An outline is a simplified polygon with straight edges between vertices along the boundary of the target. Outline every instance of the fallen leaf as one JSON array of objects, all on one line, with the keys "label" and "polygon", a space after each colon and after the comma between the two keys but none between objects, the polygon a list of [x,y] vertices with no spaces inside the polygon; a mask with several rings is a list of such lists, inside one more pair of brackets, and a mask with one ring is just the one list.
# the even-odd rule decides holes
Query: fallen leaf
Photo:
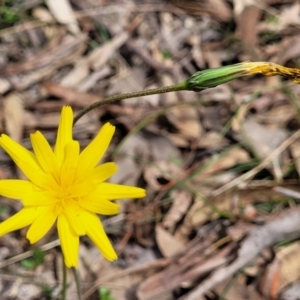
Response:
[{"label": "fallen leaf", "polygon": [[252,261],[260,254],[262,250],[273,245],[278,242],[287,239],[294,239],[299,237],[300,233],[299,229],[300,225],[300,213],[299,209],[293,209],[284,212],[275,219],[267,224],[256,228],[250,231],[247,237],[241,241],[241,244],[238,250],[236,259],[226,266],[217,270],[206,279],[205,279],[192,291],[185,295],[185,300],[195,300],[204,295],[207,291],[212,289],[217,284],[223,281],[239,271],[241,269]]},{"label": "fallen leaf", "polygon": [[161,226],[157,225],[155,231],[155,236],[157,244],[158,247],[164,257],[171,257],[184,249],[184,244],[182,243],[173,236],[172,236],[170,232],[165,229]]},{"label": "fallen leaf", "polygon": [[20,142],[22,137],[24,123],[23,125],[24,107],[23,102],[24,100],[21,94],[16,93],[12,93],[4,99],[3,98],[4,106],[4,118],[6,130],[10,137],[16,141],[16,142]]},{"label": "fallen leaf", "polygon": [[215,159],[213,161],[211,158],[207,160],[202,162],[202,166],[203,165],[207,162],[212,161],[205,167],[203,167],[202,171],[192,178],[191,181],[192,184],[195,183],[201,184],[201,181],[208,179],[211,175],[220,173],[220,172],[225,170],[231,168],[240,163],[245,163],[249,161],[249,155],[244,149],[240,148],[234,148],[229,151],[228,152],[221,155],[215,155]]},{"label": "fallen leaf", "polygon": [[[256,46],[258,41],[258,34],[257,25],[263,13],[261,9],[259,9],[255,4],[253,5],[247,5],[240,14],[237,18],[237,26],[236,31],[235,33],[238,38],[242,40],[244,44],[252,50],[248,52],[250,53],[254,60],[257,56],[256,52],[253,56],[254,49],[257,52],[258,49],[255,49]],[[237,1],[240,2],[244,2],[242,1]]]},{"label": "fallen leaf", "polygon": [[152,164],[145,167],[144,172],[144,177],[150,187],[156,191],[160,191],[166,187],[170,181],[179,179],[182,175],[183,171],[179,166],[169,161],[160,160],[162,161],[156,161],[152,163]]},{"label": "fallen leaf", "polygon": [[281,290],[296,281],[300,279],[300,263],[299,256],[300,246],[300,242],[295,242],[276,251],[276,255],[274,261],[268,266],[266,271],[264,275],[264,278],[261,284],[260,289],[263,295],[268,299],[276,299]]},{"label": "fallen leaf", "polygon": [[186,105],[188,106],[176,106],[167,110],[166,116],[171,123],[177,128],[182,135],[188,139],[199,139],[202,133],[202,127],[200,121],[200,117],[195,107]]},{"label": "fallen leaf", "polygon": [[5,93],[10,89],[11,85],[9,81],[4,78],[0,78],[0,94],[4,94]]},{"label": "fallen leaf", "polygon": [[113,55],[115,51],[123,45],[129,37],[128,32],[125,31],[116,36],[111,40],[107,42],[103,45],[101,45],[93,50],[88,56],[87,59],[89,64],[93,70],[99,70],[108,60]]},{"label": "fallen leaf", "polygon": [[163,226],[169,230],[171,232],[173,232],[176,225],[185,215],[191,205],[192,201],[192,197],[191,193],[185,190],[172,190],[170,194],[170,198],[173,199],[172,205],[171,207],[166,214],[163,221]]},{"label": "fallen leaf", "polygon": [[[244,141],[251,147],[258,157],[262,160],[269,156],[272,152],[276,149],[287,139],[288,135],[286,131],[280,128],[274,129],[269,129],[266,127],[249,118],[244,121],[243,126],[243,131]],[[275,176],[279,181],[282,177],[281,162],[282,156],[279,156],[273,159],[272,164],[271,170],[273,170]]]},{"label": "fallen leaf", "polygon": [[75,15],[68,0],[46,0],[46,4],[56,20],[60,23],[66,25],[70,32],[76,35],[80,32],[79,26]]},{"label": "fallen leaf", "polygon": [[74,67],[65,77],[60,80],[60,84],[65,87],[75,87],[75,88],[88,76],[89,72],[88,64],[86,59],[84,57],[83,59],[79,59],[79,60],[75,62],[75,66]]}]

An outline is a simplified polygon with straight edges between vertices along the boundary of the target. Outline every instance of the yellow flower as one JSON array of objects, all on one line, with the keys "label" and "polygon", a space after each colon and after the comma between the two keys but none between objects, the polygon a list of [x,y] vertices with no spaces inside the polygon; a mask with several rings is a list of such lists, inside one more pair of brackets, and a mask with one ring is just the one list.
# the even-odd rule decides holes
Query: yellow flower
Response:
[{"label": "yellow flower", "polygon": [[110,215],[119,213],[119,205],[110,201],[119,198],[140,198],[145,196],[145,189],[103,182],[117,172],[117,166],[111,162],[96,166],[105,152],[115,131],[115,127],[108,123],[104,125],[92,142],[80,153],[79,142],[72,139],[72,131],[73,113],[71,107],[63,107],[61,115],[55,147],[53,151],[42,133],[38,131],[30,136],[34,153],[29,151],[6,135],[2,134],[0,138],[0,144],[26,176],[29,180],[0,180],[0,194],[6,197],[21,200],[24,207],[17,213],[0,224],[0,236],[12,231],[28,226],[27,237],[31,243],[35,243],[43,237],[57,220],[58,233],[66,265],[70,267],[76,267],[78,263],[79,237],[86,234],[93,241],[104,257],[111,261],[116,260],[117,256],[104,230],[100,220],[96,214]]}]

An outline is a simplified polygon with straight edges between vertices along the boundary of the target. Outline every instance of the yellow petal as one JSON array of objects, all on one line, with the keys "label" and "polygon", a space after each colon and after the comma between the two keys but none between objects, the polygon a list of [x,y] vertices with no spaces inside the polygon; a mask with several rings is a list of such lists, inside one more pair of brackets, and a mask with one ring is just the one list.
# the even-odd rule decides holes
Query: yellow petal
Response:
[{"label": "yellow petal", "polygon": [[59,237],[64,257],[64,260],[67,267],[77,267],[78,263],[79,243],[79,237],[74,231],[66,218],[62,213],[58,218],[57,224],[58,232]]},{"label": "yellow petal", "polygon": [[118,168],[116,164],[112,162],[108,162],[98,166],[93,169],[87,179],[88,180],[93,180],[98,183],[102,182],[106,180],[111,177],[111,176],[117,172]]},{"label": "yellow petal", "polygon": [[20,229],[29,225],[37,218],[41,211],[41,209],[36,207],[32,207],[30,208],[24,208],[22,209],[17,213],[0,224],[0,236],[1,236],[9,232],[11,232]]},{"label": "yellow petal", "polygon": [[88,195],[94,191],[96,187],[94,183],[90,181],[83,181],[83,182],[76,184],[72,185],[69,190],[73,197],[83,197]]},{"label": "yellow petal", "polygon": [[103,198],[109,200],[119,199],[126,198],[141,198],[146,196],[146,192],[144,189],[130,186],[116,184],[103,182],[98,185],[96,190],[93,194],[97,195],[101,198]]},{"label": "yellow petal", "polygon": [[52,196],[52,192],[49,192],[41,190],[36,190],[22,196],[22,204],[25,206],[42,206],[53,205],[60,201],[58,198]]},{"label": "yellow petal", "polygon": [[62,109],[59,125],[58,130],[56,142],[54,152],[57,158],[60,165],[61,165],[64,159],[64,149],[67,144],[72,140],[72,136],[73,116],[73,112],[71,107],[69,106],[64,106]]},{"label": "yellow petal", "polygon": [[26,161],[28,164],[32,165],[33,168],[38,169],[39,169],[39,166],[37,162],[36,158],[33,153],[29,151],[21,145],[16,142],[8,136],[4,134],[2,134],[0,138],[0,144],[5,151],[14,159],[18,160],[14,162],[18,163],[16,162],[20,160]]},{"label": "yellow petal", "polygon": [[115,127],[109,123],[106,123],[101,129],[97,135],[89,145],[84,149],[80,155],[79,159],[78,170],[78,174],[84,174],[85,172],[90,170],[95,167],[102,157],[107,149],[109,145],[113,135],[115,131]]},{"label": "yellow petal", "polygon": [[28,195],[32,195],[32,190],[33,192],[34,187],[32,183],[26,180],[15,180],[11,179],[9,180],[0,180],[0,195],[10,198],[15,199],[21,200],[24,196]]},{"label": "yellow petal", "polygon": [[53,212],[52,207],[48,207],[42,212],[41,212],[31,225],[28,231],[26,236],[27,238],[30,242],[32,244],[38,241],[39,240],[48,232],[55,222],[57,217]]},{"label": "yellow petal", "polygon": [[112,202],[105,199],[93,198],[91,194],[89,197],[82,199],[79,204],[85,209],[98,214],[107,215],[111,215],[118,214],[120,210],[120,205]]},{"label": "yellow petal", "polygon": [[0,138],[0,144],[2,148],[6,151],[16,164],[29,179],[36,185],[43,186],[45,182],[45,175],[38,163],[35,155],[3,133]]},{"label": "yellow petal", "polygon": [[61,184],[63,188],[67,188],[69,186],[73,184],[76,175],[76,171],[78,163],[80,147],[78,142],[76,141],[71,141],[66,145],[65,150],[65,158],[61,168],[61,177],[60,175],[61,180]]},{"label": "yellow petal", "polygon": [[114,249],[105,232],[101,222],[97,216],[94,214],[86,211],[82,213],[85,224],[87,232],[86,233],[100,251],[104,257],[110,261],[116,260],[117,259],[117,255]]},{"label": "yellow petal", "polygon": [[82,209],[78,206],[77,207],[74,205],[70,204],[66,206],[65,213],[70,225],[73,229],[77,235],[81,236],[86,234],[86,230],[84,222],[83,223],[81,217],[81,213]]},{"label": "yellow petal", "polygon": [[31,142],[36,156],[39,163],[42,168],[45,172],[53,172],[59,168],[57,160],[48,142],[45,138],[41,132],[38,131],[30,135]]}]

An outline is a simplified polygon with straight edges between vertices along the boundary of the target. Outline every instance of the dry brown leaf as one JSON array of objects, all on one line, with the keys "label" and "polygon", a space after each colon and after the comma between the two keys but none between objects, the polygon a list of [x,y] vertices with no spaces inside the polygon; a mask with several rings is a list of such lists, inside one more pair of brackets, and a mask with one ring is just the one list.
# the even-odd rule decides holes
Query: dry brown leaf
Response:
[{"label": "dry brown leaf", "polygon": [[79,26],[77,20],[68,0],[46,0],[46,4],[56,20],[60,23],[66,25],[70,32],[76,35],[80,32]]},{"label": "dry brown leaf", "polygon": [[191,205],[192,201],[192,197],[191,193],[185,190],[173,190],[170,194],[170,198],[174,200],[171,207],[168,211],[164,218],[163,222],[163,226],[169,230],[172,233],[177,223],[181,220],[188,210]]},{"label": "dry brown leaf", "polygon": [[83,59],[79,59],[79,60],[75,62],[75,66],[74,67],[65,77],[60,80],[60,84],[65,87],[76,87],[88,76],[89,72],[88,64],[86,59],[84,57]]},{"label": "dry brown leaf", "polygon": [[118,167],[118,172],[110,178],[110,181],[114,183],[120,183],[130,185],[135,185],[138,179],[142,173],[143,168],[143,164],[139,164],[138,161],[144,162],[147,161],[150,154],[148,140],[144,138],[142,134],[138,133],[127,138],[120,151],[117,155],[114,160]]},{"label": "dry brown leaf", "polygon": [[240,148],[234,148],[229,151],[223,155],[219,157],[216,154],[216,159],[210,164],[205,168],[204,168],[202,172],[192,178],[191,182],[200,183],[205,179],[208,179],[208,176],[212,176],[211,175],[220,173],[220,172],[233,167],[234,166],[239,163],[245,163],[249,161],[249,155],[244,149]]},{"label": "dry brown leaf", "polygon": [[45,81],[42,85],[47,91],[50,95],[55,95],[55,96],[65,100],[66,104],[79,106],[82,107],[100,100],[99,97],[90,93],[81,93],[75,90],[49,81]]},{"label": "dry brown leaf", "polygon": [[0,94],[3,94],[9,90],[11,86],[10,82],[4,78],[0,78]]},{"label": "dry brown leaf", "polygon": [[[254,50],[258,50],[253,48],[257,45],[258,37],[257,23],[258,23],[262,15],[262,11],[255,6],[248,6],[248,7],[244,9],[244,10],[238,19],[236,32],[236,36],[242,40],[245,44],[245,45],[249,47],[254,47],[248,52],[252,53],[250,52]],[[253,54],[252,56],[254,60],[257,56],[257,54]]]},{"label": "dry brown leaf", "polygon": [[[178,150],[167,138],[151,134],[138,133],[127,138],[115,158],[115,161],[119,168],[119,171],[111,178],[112,182],[116,182],[125,184],[134,185],[144,169],[150,168],[149,179],[154,181],[154,185],[158,184],[155,178],[151,175],[152,169],[156,169],[153,172],[159,176],[163,176],[161,172],[166,165],[166,170],[170,164],[172,168],[177,170],[180,168],[174,164],[176,163],[168,162],[173,159],[176,160],[180,159],[180,153]],[[148,164],[150,156],[153,163],[152,166]],[[163,169],[158,169],[162,164]]]},{"label": "dry brown leaf", "polygon": [[222,66],[222,56],[221,58],[222,52],[220,51],[212,51],[209,49],[205,49],[203,53],[205,60],[210,68],[217,68]]},{"label": "dry brown leaf", "polygon": [[199,139],[201,135],[203,130],[200,121],[200,117],[195,107],[191,106],[181,106],[179,107],[174,107],[167,110],[166,116],[169,120],[179,131],[182,135],[188,139]]},{"label": "dry brown leaf", "polygon": [[229,145],[229,141],[225,138],[218,132],[212,131],[210,131],[201,136],[201,137],[198,142],[197,146],[200,148],[216,149],[225,147]]},{"label": "dry brown leaf", "polygon": [[97,81],[99,81],[105,77],[106,77],[112,74],[112,70],[111,68],[107,66],[103,66],[103,68],[102,68],[98,71],[93,72],[79,84],[78,89],[79,92],[86,92],[96,86]]},{"label": "dry brown leaf", "polygon": [[32,14],[34,18],[41,20],[41,21],[46,23],[50,23],[54,22],[54,18],[53,17],[49,11],[49,10],[45,8],[38,7],[34,9],[33,8]]},{"label": "dry brown leaf", "polygon": [[144,170],[144,177],[150,187],[156,191],[159,191],[163,189],[166,184],[166,183],[161,184],[160,181],[162,180],[165,182],[169,183],[169,181],[178,179],[182,175],[183,171],[179,166],[174,163],[167,161],[161,160],[163,161],[158,161],[154,162],[150,165],[146,166]]},{"label": "dry brown leaf", "polygon": [[158,247],[164,257],[171,257],[184,249],[184,244],[171,235],[171,233],[162,227],[163,226],[157,225],[155,231],[156,235],[155,236],[157,244]]},{"label": "dry brown leaf", "polygon": [[24,113],[24,109],[23,102],[24,100],[21,94],[15,93],[8,95],[4,100],[4,118],[6,130],[10,137],[16,141],[17,142],[21,142],[21,140],[23,132],[23,128],[24,124],[23,121]]},{"label": "dry brown leaf", "polygon": [[149,148],[151,152],[152,160],[155,161],[159,161],[163,160],[177,165],[179,167],[182,163],[182,159],[181,154],[178,148],[176,148],[172,142],[166,137],[150,133],[145,132],[144,134],[145,138],[149,141]]},{"label": "dry brown leaf", "polygon": [[[256,120],[263,123],[270,124],[274,126],[282,128],[286,127],[291,120],[296,117],[296,111],[294,107],[287,103],[286,103],[282,105],[278,105],[263,113],[265,114],[260,114],[256,116]],[[270,99],[274,100],[273,98]]]},{"label": "dry brown leaf", "polygon": [[216,270],[213,274],[203,281],[192,291],[185,296],[185,300],[195,300],[204,295],[207,291],[212,289],[216,285],[233,275],[259,255],[263,249],[267,248],[280,241],[287,239],[293,239],[300,236],[299,228],[300,226],[300,213],[299,209],[293,209],[284,212],[275,219],[267,224],[251,230],[247,237],[243,239],[237,253],[236,259],[226,266]]},{"label": "dry brown leaf", "polygon": [[184,137],[180,134],[173,134],[168,132],[168,137],[173,144],[178,147],[186,148],[190,146],[190,142],[185,139],[185,137]]},{"label": "dry brown leaf", "polygon": [[[262,125],[251,119],[246,119],[243,124],[243,135],[244,139],[253,150],[256,154],[261,160],[265,159],[268,156],[286,140],[288,136],[287,132],[284,130],[279,128],[277,129],[269,129]],[[277,156],[272,162],[272,169],[277,180],[280,180],[283,176],[281,168],[281,157]]]},{"label": "dry brown leaf", "polygon": [[108,60],[113,55],[115,51],[119,48],[125,43],[129,36],[128,32],[125,31],[116,36],[111,40],[107,42],[103,45],[101,45],[93,50],[89,55],[87,59],[89,64],[92,68],[93,70],[97,70],[101,68]]},{"label": "dry brown leaf", "polygon": [[205,61],[203,56],[203,52],[200,45],[201,44],[201,40],[198,35],[194,34],[189,37],[189,42],[191,43],[192,47],[192,55],[199,69],[204,69],[205,67]]},{"label": "dry brown leaf", "polygon": [[213,219],[212,217],[213,213],[210,207],[206,206],[204,201],[202,201],[198,197],[192,207],[191,207],[186,215],[184,220],[182,226],[180,226],[176,232],[176,236],[177,236],[184,240],[187,239],[192,230],[199,228],[206,222]]},{"label": "dry brown leaf", "polygon": [[268,299],[276,299],[281,290],[289,285],[294,282],[300,279],[300,263],[299,256],[300,246],[300,242],[297,242],[283,247],[277,251],[275,260],[269,265],[264,276],[264,280],[263,280],[260,288],[264,296]]}]

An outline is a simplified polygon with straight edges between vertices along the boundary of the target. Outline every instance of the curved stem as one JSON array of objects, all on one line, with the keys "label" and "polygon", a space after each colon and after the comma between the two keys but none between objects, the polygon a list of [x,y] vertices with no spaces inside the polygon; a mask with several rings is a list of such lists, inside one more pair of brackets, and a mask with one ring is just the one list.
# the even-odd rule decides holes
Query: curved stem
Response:
[{"label": "curved stem", "polygon": [[187,82],[185,81],[180,83],[173,85],[165,87],[153,89],[151,89],[135,92],[123,94],[111,96],[103,99],[92,104],[86,107],[81,111],[74,117],[73,126],[74,126],[79,119],[84,115],[94,109],[109,103],[126,99],[157,94],[167,93],[170,92],[183,90],[187,90]]},{"label": "curved stem", "polygon": [[77,268],[72,267],[71,269],[73,273],[73,277],[74,275],[77,291],[77,298],[78,300],[82,300],[81,291],[81,285],[78,273],[76,269]]},{"label": "curved stem", "polygon": [[63,273],[62,271],[63,276],[62,281],[62,300],[66,300],[67,283],[67,268],[64,262],[63,263],[63,271],[62,269]]}]

